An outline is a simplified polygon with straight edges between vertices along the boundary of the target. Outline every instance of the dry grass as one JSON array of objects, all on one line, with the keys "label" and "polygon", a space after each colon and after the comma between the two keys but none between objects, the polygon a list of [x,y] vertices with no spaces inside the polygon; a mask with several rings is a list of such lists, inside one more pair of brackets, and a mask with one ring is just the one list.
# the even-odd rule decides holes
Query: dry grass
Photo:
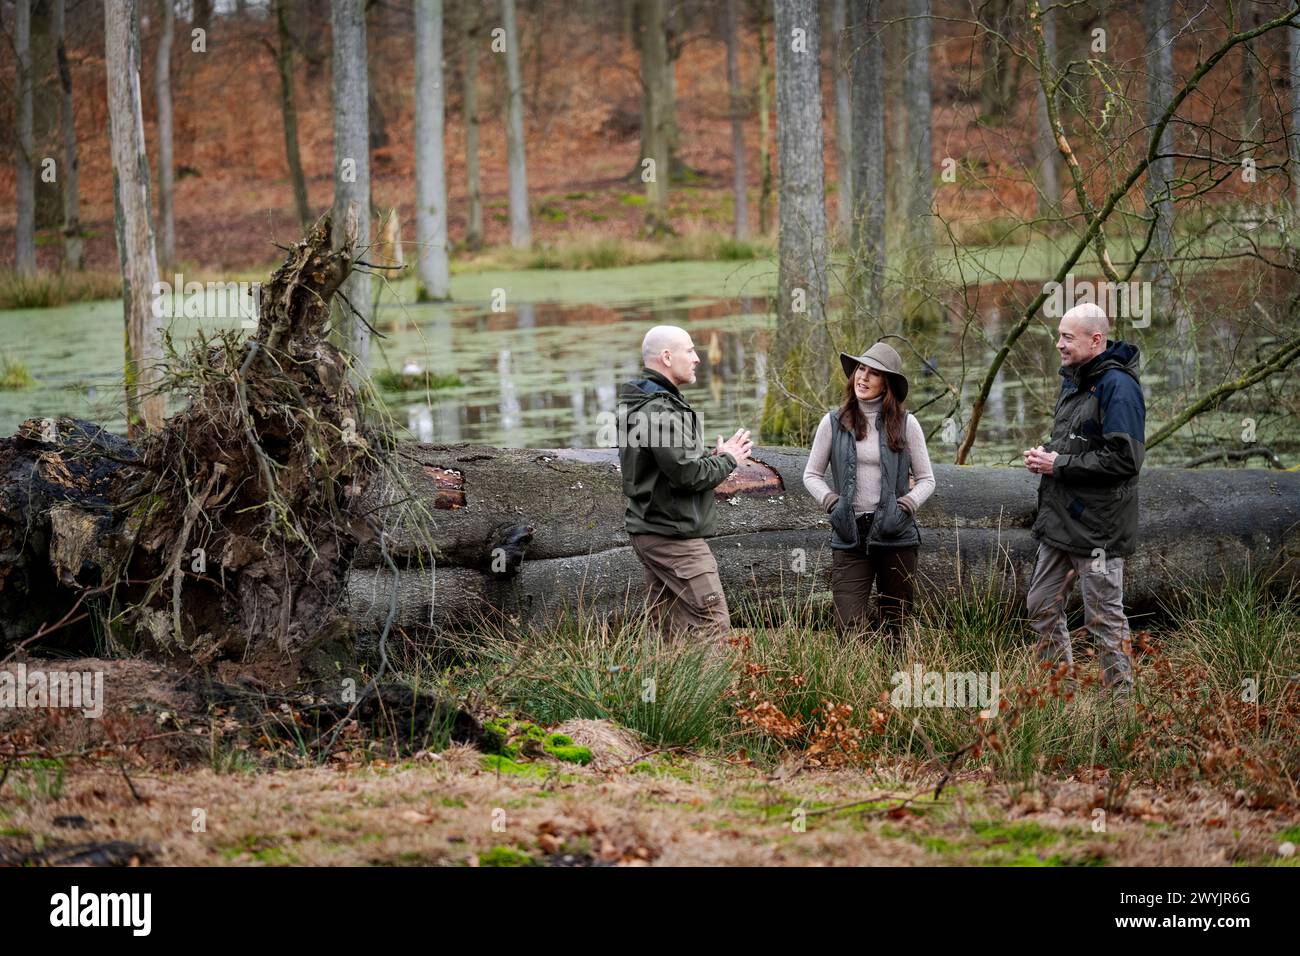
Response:
[{"label": "dry grass", "polygon": [[[7,793],[0,828],[0,859],[15,860],[65,844],[118,840],[139,844],[151,863],[167,865],[487,865],[548,863],[554,865],[902,865],[941,864],[1086,865],[1206,865],[1287,862],[1278,855],[1280,836],[1297,821],[1275,812],[1250,810],[1212,795],[1191,793],[1174,798],[1157,790],[1136,791],[1105,817],[1106,832],[1094,832],[1094,807],[1103,799],[1104,781],[1075,778],[1029,792],[972,777],[950,786],[936,804],[918,779],[842,770],[802,774],[780,781],[748,766],[694,757],[655,756],[612,772],[554,764],[538,777],[498,774],[482,769],[480,753],[451,747],[437,758],[348,770],[318,768],[231,775],[205,770],[134,777],[138,802],[120,774],[110,769],[73,776],[56,798]],[[74,816],[86,818],[88,829],[70,830],[53,821]],[[194,830],[195,811],[201,811],[204,829]]]}]

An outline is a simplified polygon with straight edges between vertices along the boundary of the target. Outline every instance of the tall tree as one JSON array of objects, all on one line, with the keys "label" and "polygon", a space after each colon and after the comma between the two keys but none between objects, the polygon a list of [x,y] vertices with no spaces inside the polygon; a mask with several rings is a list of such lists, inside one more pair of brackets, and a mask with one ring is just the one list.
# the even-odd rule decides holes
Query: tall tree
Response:
[{"label": "tall tree", "polygon": [[799,443],[808,439],[815,420],[809,408],[819,412],[829,394],[831,352],[825,313],[827,294],[827,225],[825,206],[820,69],[820,35],[817,0],[775,0],[776,93],[779,183],[779,255],[777,329],[770,369],[777,385],[767,390],[762,427],[763,439],[781,443]]},{"label": "tall tree", "polygon": [[421,299],[442,300],[449,298],[449,269],[447,243],[447,197],[444,151],[444,95],[442,62],[443,0],[415,0],[415,113],[417,269]]},{"label": "tall tree", "polygon": [[280,83],[281,109],[285,139],[286,161],[293,189],[296,215],[300,225],[305,230],[310,225],[311,215],[304,173],[301,162],[293,69],[293,38],[288,21],[287,0],[274,0],[277,36],[277,44],[273,50],[276,60]]},{"label": "tall tree", "polygon": [[105,0],[105,55],[110,138],[115,200],[115,231],[123,284],[123,303],[126,332],[125,378],[128,432],[160,428],[165,415],[165,397],[160,390],[161,320],[154,317],[151,300],[159,273],[151,221],[150,170],[145,146],[140,89],[141,64],[137,0]]},{"label": "tall tree", "polygon": [[1300,27],[1294,26],[1286,29],[1290,79],[1291,134],[1288,138],[1291,173],[1293,211],[1292,216],[1300,214]]},{"label": "tall tree", "polygon": [[837,167],[837,221],[842,234],[846,237],[851,233],[854,202],[853,197],[852,139],[850,62],[851,46],[847,43],[846,22],[846,0],[832,0],[830,8],[830,34],[831,68],[834,81],[835,120]]},{"label": "tall tree", "polygon": [[[1036,97],[1037,111],[1035,154],[1038,171],[1038,215],[1043,218],[1052,218],[1059,215],[1061,196],[1057,162],[1059,152],[1049,115],[1044,84],[1040,82]],[[1040,14],[1045,54],[1045,61],[1039,64],[1040,74],[1045,84],[1049,85],[1056,79],[1056,18],[1051,7],[1045,7]]]},{"label": "tall tree", "polygon": [[[1242,100],[1240,118],[1240,136],[1243,141],[1257,143],[1261,140],[1260,119],[1259,72],[1259,50],[1253,42],[1248,41],[1240,44]],[[1264,22],[1264,14],[1257,4],[1243,4],[1241,14],[1242,18],[1241,31],[1254,31]],[[1267,77],[1266,68],[1262,74]]]},{"label": "tall tree", "polygon": [[170,268],[176,261],[174,215],[173,108],[170,79],[172,42],[174,30],[174,17],[173,0],[158,0],[160,11],[160,31],[155,66],[155,91],[158,127],[159,154],[158,158],[159,178],[159,212],[160,262],[163,267]]},{"label": "tall tree", "polygon": [[762,0],[757,0],[752,5],[757,23],[757,36],[759,51],[759,69],[757,79],[757,101],[760,131],[759,154],[760,175],[759,224],[760,234],[767,235],[771,227],[771,212],[773,189],[773,182],[771,162],[771,132],[770,125],[771,103],[770,97],[771,69],[768,54],[767,39],[768,5]]},{"label": "tall tree", "polygon": [[531,245],[531,229],[528,202],[523,95],[515,0],[501,0],[507,71],[507,147],[509,215],[512,247],[525,249]]},{"label": "tall tree", "polygon": [[479,125],[477,81],[479,25],[479,6],[465,2],[462,6],[462,24],[464,61],[462,102],[464,115],[468,212],[467,249],[479,249],[483,240],[483,220],[480,181],[479,148]]},{"label": "tall tree", "polygon": [[210,27],[213,10],[213,0],[192,0],[191,27],[203,29],[206,33]]},{"label": "tall tree", "polygon": [[15,269],[21,274],[33,274],[36,270],[35,241],[35,194],[33,110],[33,76],[31,46],[31,0],[16,0],[14,46],[16,56],[18,93],[17,116],[16,172],[17,202]]},{"label": "tall tree", "polygon": [[887,232],[901,249],[906,246],[901,237],[904,233],[913,174],[907,153],[907,125],[908,111],[905,104],[904,82],[908,60],[908,23],[906,19],[905,0],[881,0],[881,14],[886,24],[882,27],[885,53],[884,73],[885,81],[885,100],[888,105],[886,117],[886,214]]},{"label": "tall tree", "polygon": [[904,96],[906,112],[906,158],[909,165],[909,183],[907,211],[905,268],[912,273],[923,267],[930,238],[933,197],[933,178],[931,136],[930,44],[931,40],[930,0],[907,0],[907,63],[904,75]]},{"label": "tall tree", "polygon": [[869,316],[878,320],[883,316],[883,287],[887,259],[886,228],[886,171],[883,25],[880,0],[851,0],[849,31],[851,54],[854,208],[852,242],[859,285],[857,301],[859,319]]},{"label": "tall tree", "polygon": [[79,215],[79,168],[71,71],[66,48],[65,0],[55,0],[53,9],[57,64],[61,90],[60,109],[60,127],[63,150],[62,188],[64,255],[65,267],[74,271],[82,269],[84,242]]},{"label": "tall tree", "polygon": [[646,189],[646,214],[643,233],[650,236],[657,236],[671,231],[668,219],[668,196],[671,171],[671,136],[668,106],[672,95],[668,80],[670,73],[665,26],[665,0],[639,0],[638,16],[643,107],[642,143],[643,153],[639,160],[638,167]]},{"label": "tall tree", "polygon": [[[350,232],[359,251],[369,246],[371,218],[366,27],[365,18],[365,0],[332,0],[334,168],[334,192],[332,241],[336,250],[343,247]],[[341,346],[350,351],[354,376],[360,381],[368,374],[370,336],[369,323],[371,307],[370,275],[362,269],[354,269],[341,288],[347,303],[335,298],[335,320]]]},{"label": "tall tree", "polygon": [[[1172,275],[1170,261],[1173,250],[1173,230],[1174,206],[1167,195],[1174,173],[1172,151],[1172,124],[1166,124],[1158,141],[1154,144],[1158,157],[1150,165],[1144,191],[1148,207],[1157,218],[1152,242],[1155,310],[1157,316],[1168,317],[1172,306]],[[1144,0],[1142,12],[1146,34],[1148,75],[1147,94],[1147,124],[1152,127],[1167,108],[1173,98],[1171,0]]]},{"label": "tall tree", "polygon": [[735,239],[741,240],[746,239],[749,233],[747,187],[743,117],[744,102],[738,57],[739,35],[736,6],[737,0],[726,0],[724,30],[725,34],[731,128],[732,134],[734,230]]},{"label": "tall tree", "polygon": [[1019,81],[1023,57],[1015,56],[1009,41],[1013,39],[1018,5],[1017,0],[989,0],[976,6],[979,24],[985,28],[981,31],[982,71],[980,77],[980,116],[991,121],[1000,121],[1012,106]]}]

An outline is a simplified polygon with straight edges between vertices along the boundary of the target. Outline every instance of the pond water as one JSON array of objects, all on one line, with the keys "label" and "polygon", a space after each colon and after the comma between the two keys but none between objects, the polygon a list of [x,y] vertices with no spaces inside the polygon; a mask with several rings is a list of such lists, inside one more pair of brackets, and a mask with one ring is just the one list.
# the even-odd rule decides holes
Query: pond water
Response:
[{"label": "pond water", "polygon": [[[598,413],[614,410],[618,385],[638,373],[640,337],[651,324],[677,324],[689,330],[702,357],[696,384],[685,389],[709,436],[758,425],[764,399],[775,271],[773,263],[653,265],[594,273],[488,274],[455,278],[452,304],[382,303],[376,325],[387,337],[374,342],[371,361],[376,369],[416,368],[461,378],[457,387],[382,393],[405,438],[436,442],[477,442],[513,447],[590,447],[597,443]],[[25,362],[38,384],[0,393],[0,434],[11,434],[25,417],[66,415],[87,418],[121,431],[122,312],[120,302],[101,302],[41,310],[0,312],[0,350]],[[1155,318],[1150,327],[1121,333],[1144,350],[1143,381],[1148,398],[1148,433],[1198,393],[1252,362],[1268,336],[1254,327],[1261,309],[1280,315],[1282,290],[1256,285],[1239,305],[1219,280],[1206,279],[1200,289],[1214,304],[1197,303],[1179,325]],[[959,432],[943,426],[957,391],[968,406],[1020,302],[1037,290],[1027,283],[974,287],[949,306],[950,318],[906,330],[907,343],[898,342],[912,379],[910,403],[927,429],[933,459],[951,462]],[[974,463],[1018,462],[1020,450],[1045,438],[1059,381],[1054,326],[1041,319],[1026,332],[1004,368],[987,407],[973,459]],[[1195,450],[1217,444],[1240,448],[1241,419],[1254,418],[1257,437],[1293,465],[1300,446],[1293,409],[1261,392],[1199,420],[1196,427],[1152,451],[1152,462],[1182,461]],[[178,341],[206,329],[238,326],[238,319],[176,319],[170,325]],[[1296,396],[1296,372],[1292,369],[1283,391]],[[493,291],[507,289],[506,301],[493,308]]]}]

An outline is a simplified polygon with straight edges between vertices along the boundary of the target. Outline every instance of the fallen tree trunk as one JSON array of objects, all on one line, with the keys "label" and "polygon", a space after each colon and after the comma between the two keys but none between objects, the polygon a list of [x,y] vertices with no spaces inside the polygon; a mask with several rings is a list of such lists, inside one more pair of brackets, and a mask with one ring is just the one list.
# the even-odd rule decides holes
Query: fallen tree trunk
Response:
[{"label": "fallen tree trunk", "polygon": [[[407,629],[470,628],[485,611],[535,623],[579,606],[602,616],[640,609],[643,599],[642,571],[623,529],[624,500],[614,449],[522,450],[462,445],[401,445],[398,454],[407,489],[374,488],[367,506],[385,514],[387,552],[401,570],[394,576],[372,544],[359,547],[348,581],[352,619],[361,631],[373,631],[385,620],[395,586],[398,624]],[[1296,581],[1300,565],[1300,475],[1257,469],[1203,470],[1148,468],[1140,481],[1139,550],[1125,562],[1126,604],[1133,610],[1150,609],[1184,587],[1214,587],[1234,568],[1277,572],[1280,580]],[[717,489],[719,521],[711,544],[732,609],[756,598],[791,603],[823,595],[829,590],[829,522],[801,485],[806,451],[768,447],[754,450],[755,461]],[[1022,469],[935,465],[937,490],[921,511],[920,595],[993,587],[1004,598],[1022,603],[1037,549],[1032,534],[1038,478]],[[408,493],[429,509],[422,523],[405,517]],[[424,528],[434,548],[405,529]]]},{"label": "fallen tree trunk", "polygon": [[[387,480],[376,480],[350,509],[349,526],[378,528],[378,535],[357,534],[342,588],[328,607],[309,606],[317,638],[346,622],[349,637],[379,634],[395,604],[393,624],[413,634],[472,629],[484,619],[534,624],[578,608],[606,617],[639,610],[643,601],[642,571],[622,529],[624,501],[614,450],[542,450],[403,444],[393,451],[398,466]],[[0,441],[0,533],[0,620],[7,645],[26,638],[59,617],[112,573],[116,557],[113,493],[122,486],[118,472],[138,470],[141,458],[131,444],[86,424],[59,419],[52,434],[40,435],[29,422],[15,438]],[[1260,469],[1201,470],[1150,468],[1141,478],[1139,548],[1126,564],[1126,601],[1131,610],[1149,609],[1181,588],[1214,588],[1232,570],[1250,567],[1294,582],[1300,569],[1300,475]],[[718,532],[711,541],[733,609],[758,600],[787,603],[824,600],[829,587],[829,525],[826,517],[802,488],[803,450],[757,449],[754,461],[720,486]],[[979,589],[1022,603],[1037,546],[1030,533],[1036,506],[1037,478],[1020,469],[936,465],[936,491],[922,511],[921,596]],[[207,591],[213,576],[193,573],[183,564],[185,622],[216,616],[195,608],[205,600],[228,607]],[[249,634],[217,657],[227,657],[280,641],[274,632]],[[285,655],[305,654],[312,640],[289,646]],[[249,597],[239,584],[220,594]],[[153,650],[177,652],[164,638]],[[259,573],[254,586],[270,587]]]}]

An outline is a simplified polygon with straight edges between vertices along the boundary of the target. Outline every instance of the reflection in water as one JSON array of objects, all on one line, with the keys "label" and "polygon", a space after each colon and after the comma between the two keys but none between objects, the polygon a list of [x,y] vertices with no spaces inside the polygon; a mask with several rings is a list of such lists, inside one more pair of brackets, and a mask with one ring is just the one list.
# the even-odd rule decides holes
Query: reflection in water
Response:
[{"label": "reflection in water", "polygon": [[408,409],[408,429],[420,442],[430,442],[434,441],[433,412],[432,407],[425,405],[410,405]]},{"label": "reflection in water", "polygon": [[[515,447],[592,447],[597,443],[598,413],[615,411],[617,387],[639,373],[641,337],[652,324],[681,324],[702,352],[696,383],[683,389],[709,434],[729,434],[741,426],[757,431],[767,391],[768,357],[774,319],[767,297],[627,301],[615,305],[512,302],[512,310],[492,313],[485,303],[415,303],[387,309],[374,357],[376,370],[415,368],[460,380],[455,387],[384,394],[408,438],[433,443],[474,442]],[[121,429],[120,305],[111,303],[6,315],[6,345],[29,364],[38,386],[0,394],[0,433],[8,434],[31,415],[74,415]],[[1155,313],[1151,329],[1120,329],[1141,347],[1150,424],[1186,404],[1188,391],[1257,359],[1259,338],[1252,325],[1281,312],[1293,291],[1283,285],[1245,292],[1221,276],[1193,289],[1173,315]],[[908,402],[935,441],[931,454],[938,461],[951,460],[953,446],[940,441],[942,421],[953,406],[948,387],[961,388],[960,424],[968,418],[981,378],[1011,325],[1041,287],[1019,283],[981,287],[966,306],[955,300],[948,316],[910,331],[904,354],[913,389]],[[1006,360],[987,400],[975,461],[1006,461],[1046,436],[1060,382],[1054,323],[1041,319],[1030,326]],[[1176,440],[1157,451],[1177,458]],[[967,308],[975,308],[972,326],[964,323]],[[179,341],[192,333],[192,326],[177,330]]]}]

